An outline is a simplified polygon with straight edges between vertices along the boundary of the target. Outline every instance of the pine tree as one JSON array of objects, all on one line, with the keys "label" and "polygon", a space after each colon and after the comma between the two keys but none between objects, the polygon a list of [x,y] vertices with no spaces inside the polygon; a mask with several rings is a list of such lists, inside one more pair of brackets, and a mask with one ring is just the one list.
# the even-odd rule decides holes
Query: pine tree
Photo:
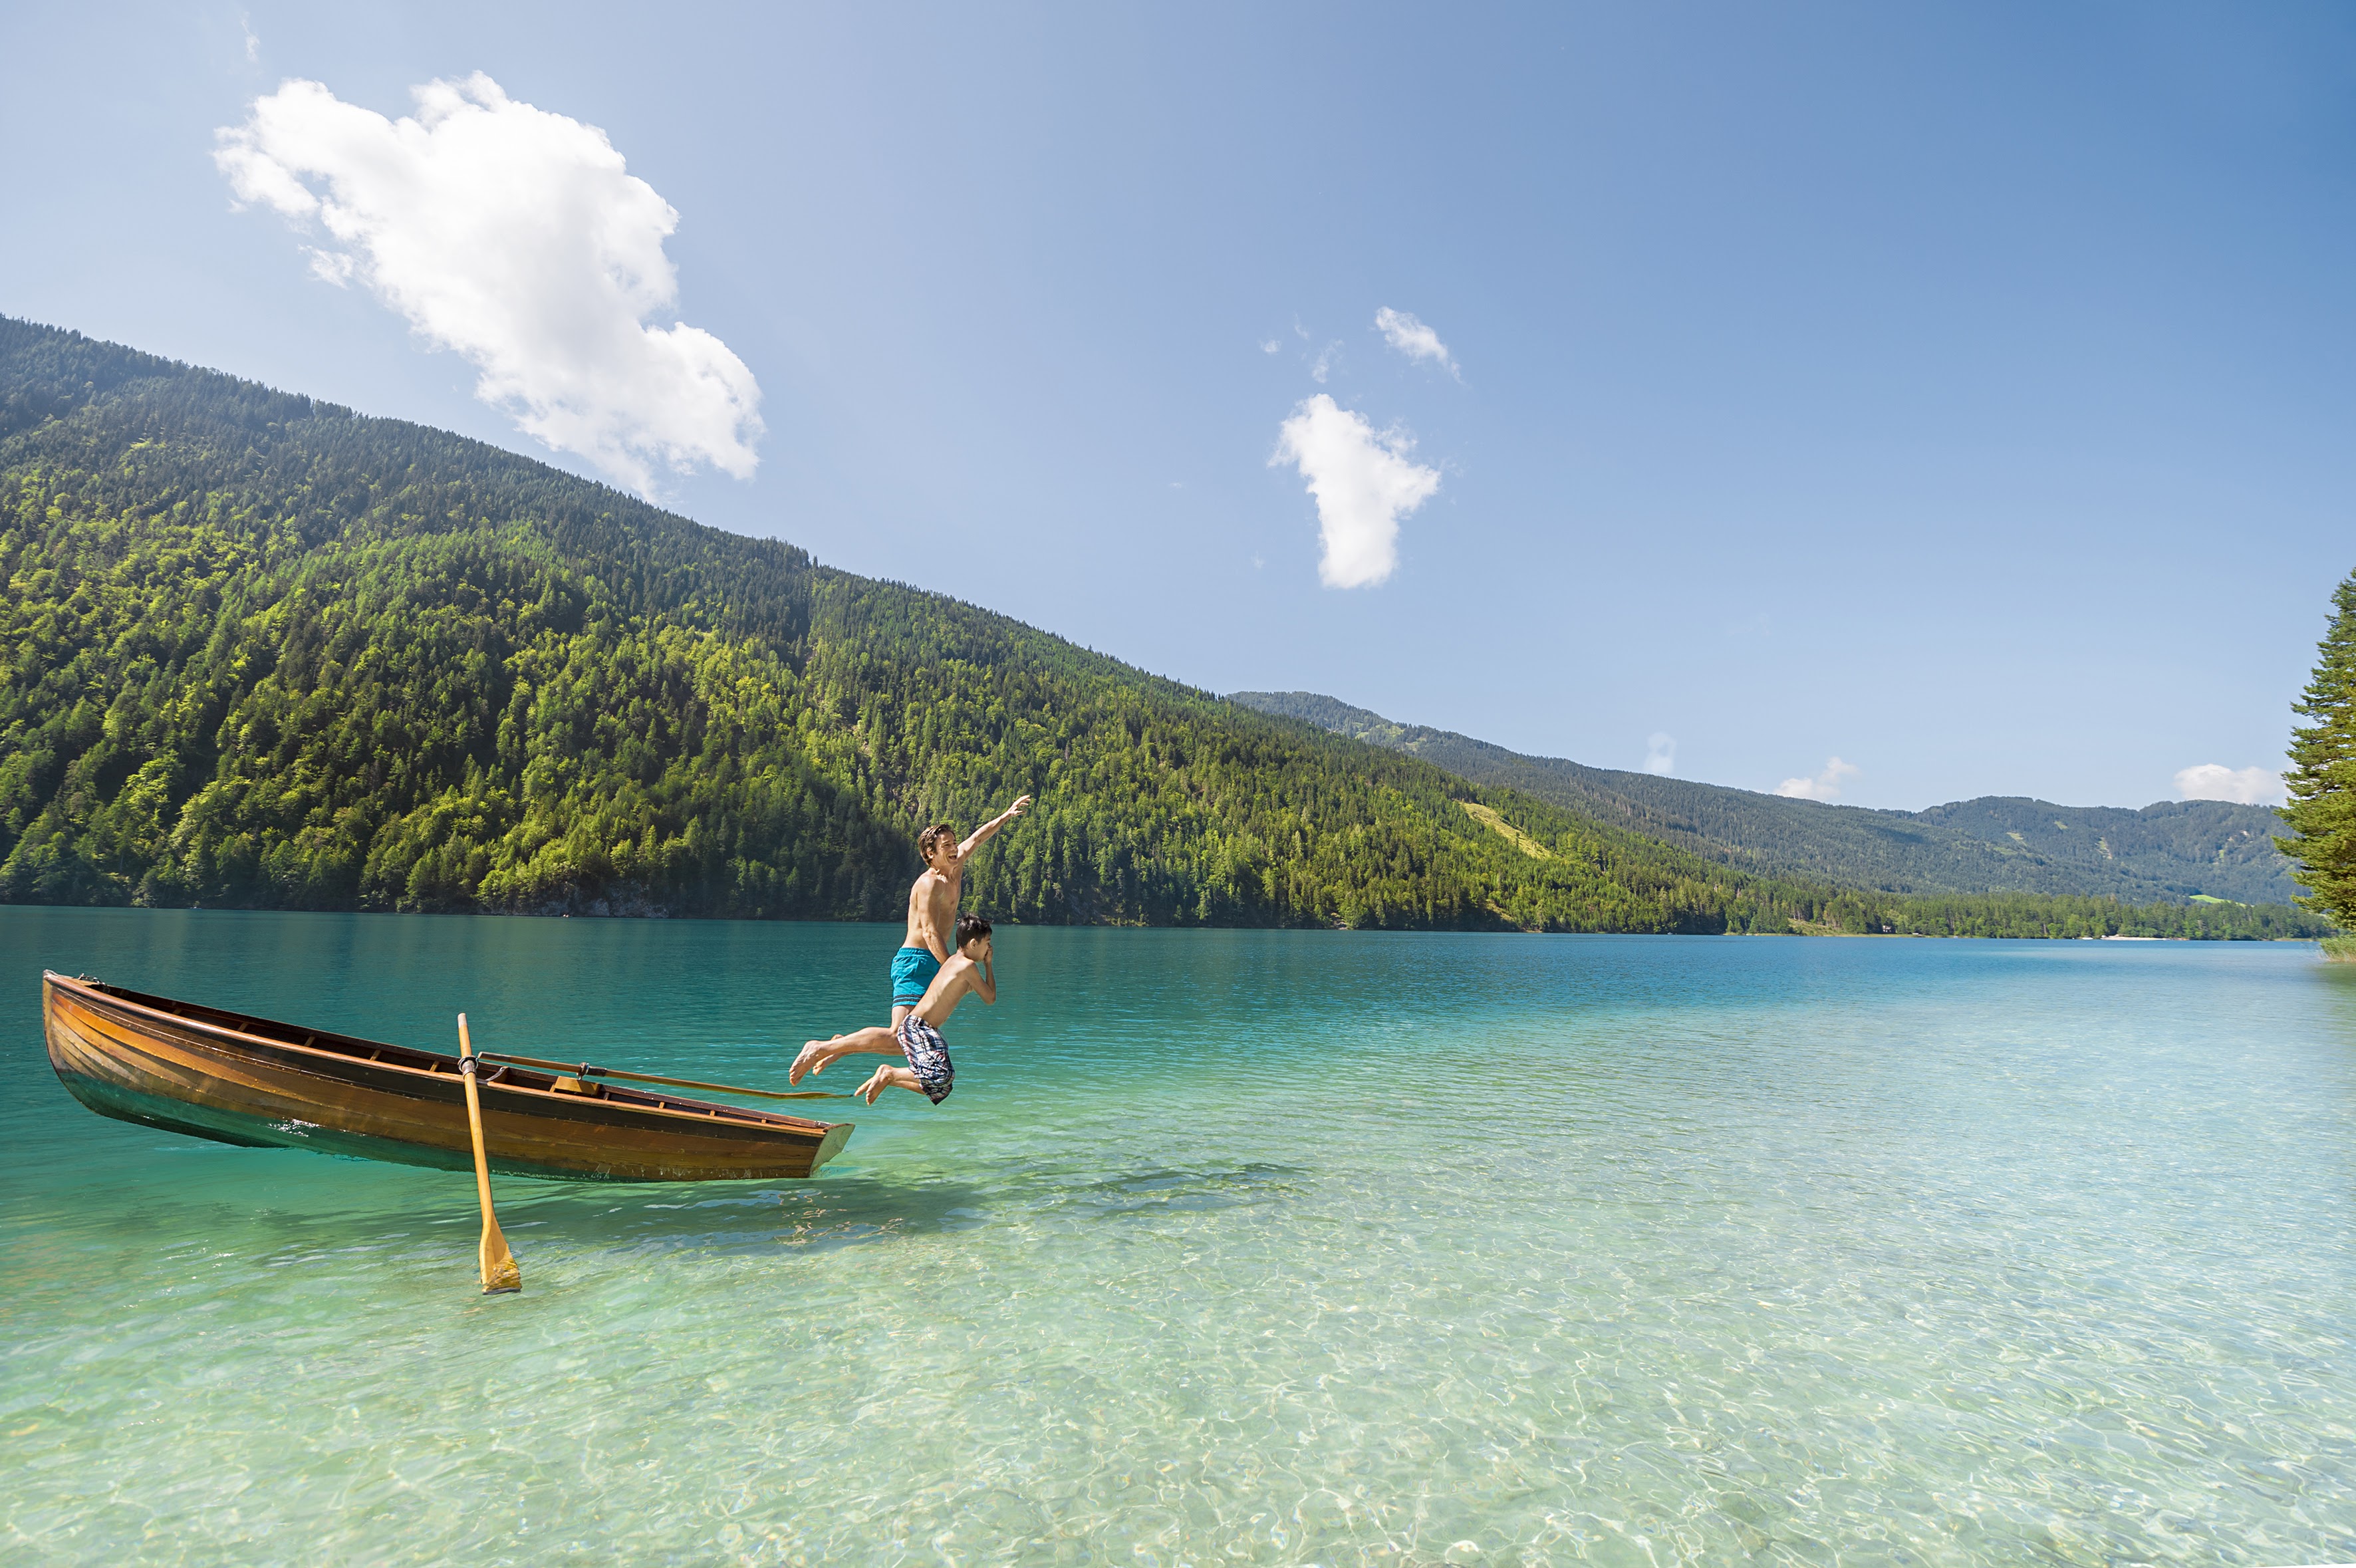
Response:
[{"label": "pine tree", "polygon": [[2319,649],[2319,660],[2303,699],[2292,711],[2315,722],[2294,729],[2290,755],[2293,766],[2286,778],[2293,801],[2279,811],[2294,832],[2276,841],[2285,854],[2302,863],[2293,877],[2311,891],[2301,903],[2335,917],[2343,926],[2356,928],[2356,575],[2351,575],[2335,593],[2336,612]]}]

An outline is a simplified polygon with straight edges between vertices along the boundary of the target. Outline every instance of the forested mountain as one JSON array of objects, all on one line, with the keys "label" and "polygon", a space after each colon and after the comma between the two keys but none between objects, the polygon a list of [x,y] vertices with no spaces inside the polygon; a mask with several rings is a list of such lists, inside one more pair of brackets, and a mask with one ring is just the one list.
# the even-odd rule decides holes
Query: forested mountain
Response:
[{"label": "forested mountain", "polygon": [[1314,693],[1234,693],[1231,701],[1261,712],[1300,718],[1333,731],[1422,757],[1471,782],[1518,791],[1759,874],[1905,894],[2029,893],[2108,897],[2131,902],[2181,901],[2200,894],[2250,904],[2286,904],[2299,892],[2272,839],[2283,825],[2269,809],[2216,801],[2171,802],[2134,809],[2062,807],[2029,799],[1990,797],[1908,812],[1833,805],[1516,753],[1452,732],[1407,725]]},{"label": "forested mountain", "polygon": [[974,822],[1020,792],[1039,803],[976,863],[969,903],[993,917],[1030,920],[1664,931],[1826,929],[1971,934],[2272,936],[2324,929],[2297,911],[2027,899],[1907,900],[1755,873],[1607,820],[1151,676],[970,605],[823,568],[789,545],[728,534],[482,443],[336,407],[48,328],[0,323],[0,901],[841,918],[896,917],[926,822]]},{"label": "forested mountain", "polygon": [[1826,890],[1781,886],[1515,793],[1470,785],[1427,762],[1259,715],[957,601],[820,567],[790,545],[727,534],[487,445],[326,404],[37,326],[0,322],[0,900],[830,917],[894,917],[917,865],[913,834],[936,818],[969,824],[1026,790],[1039,805],[980,858],[969,883],[974,908],[1022,919],[1627,929],[1775,929],[1821,912]]}]

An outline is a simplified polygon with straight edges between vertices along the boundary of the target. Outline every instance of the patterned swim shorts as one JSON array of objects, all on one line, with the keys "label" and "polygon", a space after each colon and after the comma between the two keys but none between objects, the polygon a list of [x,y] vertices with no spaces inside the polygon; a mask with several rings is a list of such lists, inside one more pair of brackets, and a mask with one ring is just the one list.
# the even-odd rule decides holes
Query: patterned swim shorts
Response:
[{"label": "patterned swim shorts", "polygon": [[903,1020],[894,1036],[927,1098],[936,1105],[947,1098],[953,1088],[954,1069],[940,1030],[912,1013]]}]

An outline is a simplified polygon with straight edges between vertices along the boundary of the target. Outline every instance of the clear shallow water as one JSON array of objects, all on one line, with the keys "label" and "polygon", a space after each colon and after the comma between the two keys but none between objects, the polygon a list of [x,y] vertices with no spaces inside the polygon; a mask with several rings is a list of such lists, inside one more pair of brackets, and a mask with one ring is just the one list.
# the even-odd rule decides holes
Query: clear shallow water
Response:
[{"label": "clear shallow water", "polygon": [[676,1187],[500,1183],[500,1218],[526,1273],[520,1298],[476,1294],[472,1182],[463,1176],[206,1144],[92,1117],[57,1087],[39,1046],[37,972],[45,965],[276,1016],[447,1049],[462,1007],[485,1047],[768,1083],[807,1033],[873,1021],[897,930],[880,928],[0,909],[0,1552],[13,1562],[757,1562],[2292,1563],[2356,1559],[2356,976],[2297,946],[1491,937],[1013,929],[1001,933],[1001,1004],[958,1014],[952,1100],[887,1099],[818,1181]]}]

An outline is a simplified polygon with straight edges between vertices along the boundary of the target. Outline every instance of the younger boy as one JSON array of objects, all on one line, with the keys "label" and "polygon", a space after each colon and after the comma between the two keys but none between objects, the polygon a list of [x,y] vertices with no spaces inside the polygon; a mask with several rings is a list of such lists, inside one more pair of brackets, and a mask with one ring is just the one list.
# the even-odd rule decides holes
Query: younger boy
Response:
[{"label": "younger boy", "polygon": [[956,923],[957,950],[938,972],[915,1006],[892,1027],[871,1026],[806,1046],[802,1057],[813,1073],[844,1055],[864,1053],[903,1057],[905,1067],[886,1062],[853,1092],[872,1106],[884,1089],[896,1085],[926,1095],[935,1105],[946,1099],[953,1088],[954,1069],[939,1028],[967,994],[977,994],[987,1004],[995,1004],[991,923],[976,915],[959,915]]}]

